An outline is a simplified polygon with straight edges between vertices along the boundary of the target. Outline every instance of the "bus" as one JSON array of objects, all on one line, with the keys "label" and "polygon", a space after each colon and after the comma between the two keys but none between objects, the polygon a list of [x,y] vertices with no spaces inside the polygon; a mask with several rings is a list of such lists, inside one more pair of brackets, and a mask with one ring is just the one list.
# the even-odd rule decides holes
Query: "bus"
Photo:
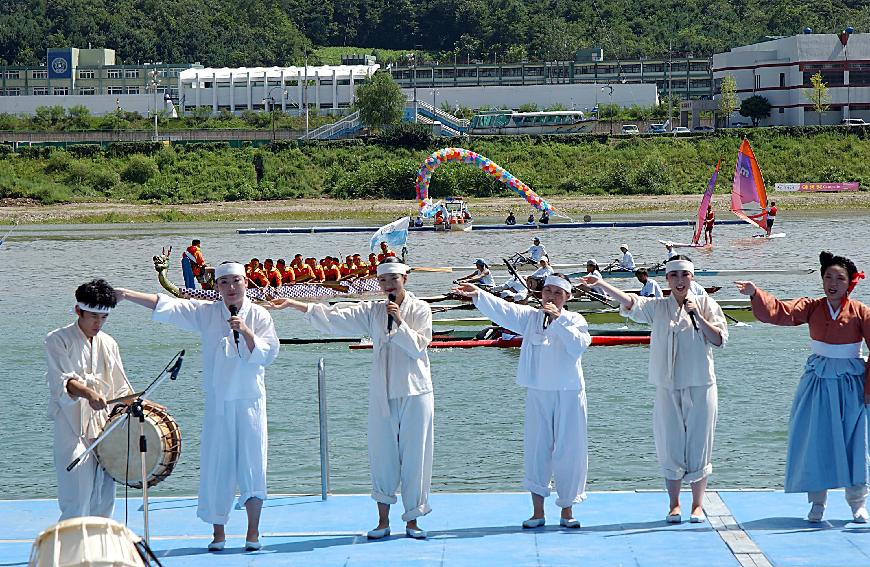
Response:
[{"label": "bus", "polygon": [[480,113],[473,116],[470,123],[468,133],[474,135],[501,135],[524,134],[530,135],[545,134],[576,134],[592,132],[598,122],[597,118],[587,118],[582,111],[552,111],[530,112],[496,111]]}]

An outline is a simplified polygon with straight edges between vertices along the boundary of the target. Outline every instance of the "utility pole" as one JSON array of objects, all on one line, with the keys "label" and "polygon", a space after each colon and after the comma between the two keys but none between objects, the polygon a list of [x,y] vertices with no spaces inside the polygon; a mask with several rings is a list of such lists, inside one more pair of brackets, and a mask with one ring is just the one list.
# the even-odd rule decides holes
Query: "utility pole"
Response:
[{"label": "utility pole", "polygon": [[673,129],[673,124],[671,123],[672,111],[672,41],[669,41],[668,58],[668,113],[667,122]]},{"label": "utility pole", "polygon": [[305,108],[305,135],[304,139],[308,141],[309,131],[309,113],[307,97],[308,86],[307,79],[308,54],[308,50],[305,49],[304,54],[304,65],[303,98],[303,104]]}]

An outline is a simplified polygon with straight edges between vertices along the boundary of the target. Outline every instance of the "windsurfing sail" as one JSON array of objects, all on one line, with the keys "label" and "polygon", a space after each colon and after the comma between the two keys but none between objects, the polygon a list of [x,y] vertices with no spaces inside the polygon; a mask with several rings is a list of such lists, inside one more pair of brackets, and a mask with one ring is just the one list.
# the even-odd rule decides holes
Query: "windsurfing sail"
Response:
[{"label": "windsurfing sail", "polygon": [[698,210],[696,227],[692,242],[693,245],[699,245],[702,232],[703,232],[707,209],[711,201],[717,178],[721,162],[721,158],[717,163],[716,167],[711,177],[705,192],[702,197]]},{"label": "windsurfing sail", "polygon": [[766,231],[765,215],[767,204],[766,190],[761,172],[748,140],[744,138],[740,146],[736,162],[732,191],[732,198],[731,209],[734,214],[743,220]]}]

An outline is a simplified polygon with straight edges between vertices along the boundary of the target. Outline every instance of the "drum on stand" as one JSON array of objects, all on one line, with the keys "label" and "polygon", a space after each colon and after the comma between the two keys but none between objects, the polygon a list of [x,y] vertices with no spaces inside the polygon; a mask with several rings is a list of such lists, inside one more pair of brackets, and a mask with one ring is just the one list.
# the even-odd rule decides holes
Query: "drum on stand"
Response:
[{"label": "drum on stand", "polygon": [[78,517],[62,521],[40,533],[34,542],[28,565],[32,567],[143,567],[151,564],[149,556],[154,557],[144,545],[140,537],[123,525],[109,518],[97,517]]},{"label": "drum on stand", "polygon": [[[147,447],[145,455],[145,467],[148,486],[152,487],[170,475],[180,457],[181,449],[181,434],[177,423],[163,406],[147,400],[142,403],[144,418],[144,431]],[[139,419],[131,415],[125,423],[115,428],[95,449],[96,456],[103,469],[117,482],[138,489],[142,488],[141,475],[141,460],[139,446]],[[106,423],[106,429],[116,420],[124,418],[124,406],[118,406]]]}]

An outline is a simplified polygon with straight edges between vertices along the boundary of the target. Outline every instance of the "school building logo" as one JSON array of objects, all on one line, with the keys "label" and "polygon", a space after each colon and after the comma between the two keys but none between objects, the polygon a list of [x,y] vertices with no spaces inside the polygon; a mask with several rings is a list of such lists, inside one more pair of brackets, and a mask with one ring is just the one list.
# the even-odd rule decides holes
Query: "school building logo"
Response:
[{"label": "school building logo", "polygon": [[52,79],[71,78],[72,64],[72,54],[68,51],[62,52],[54,52],[49,55],[49,78]]}]

